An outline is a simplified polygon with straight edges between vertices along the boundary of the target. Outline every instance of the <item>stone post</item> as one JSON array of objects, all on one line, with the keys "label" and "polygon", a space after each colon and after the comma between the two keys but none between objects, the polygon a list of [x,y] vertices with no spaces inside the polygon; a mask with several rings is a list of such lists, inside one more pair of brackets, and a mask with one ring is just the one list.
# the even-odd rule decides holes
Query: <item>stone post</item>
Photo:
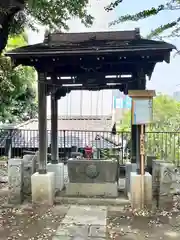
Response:
[{"label": "stone post", "polygon": [[179,174],[176,170],[176,168],[174,164],[172,163],[160,163],[160,169],[159,167],[160,172],[160,176],[159,195],[159,207],[162,208],[166,208],[171,209],[173,205],[173,196],[177,193],[177,189],[179,192],[179,182],[177,182],[177,177]]},{"label": "stone post", "polygon": [[165,161],[161,160],[153,160],[152,163],[152,190],[153,198],[157,199],[158,196],[159,198],[159,194],[160,180],[160,165],[161,163],[165,163]]},{"label": "stone post", "polygon": [[152,182],[153,186],[153,196],[154,198],[157,202],[157,207],[162,208],[168,208],[168,209],[172,208],[173,202],[173,198],[175,194],[179,194],[180,190],[179,181],[180,183],[180,175],[179,171],[174,164],[169,162],[165,162],[164,160],[153,160],[153,172],[152,176],[153,178]]},{"label": "stone post", "polygon": [[32,173],[33,175],[36,171],[37,161],[37,154],[35,155],[24,155],[23,160],[24,169],[23,176],[23,193],[24,197],[28,197],[31,196],[32,191],[31,190],[31,179]]},{"label": "stone post", "polygon": [[8,182],[9,190],[8,199],[8,203],[13,204],[21,204],[23,201],[23,175],[24,167],[23,160],[21,159],[9,159],[8,164]]}]

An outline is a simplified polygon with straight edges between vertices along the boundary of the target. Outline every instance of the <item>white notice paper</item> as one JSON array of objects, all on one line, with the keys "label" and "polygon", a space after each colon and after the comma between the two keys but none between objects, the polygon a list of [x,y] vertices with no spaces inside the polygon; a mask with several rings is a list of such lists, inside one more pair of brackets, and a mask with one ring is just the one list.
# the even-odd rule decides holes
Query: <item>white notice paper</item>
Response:
[{"label": "white notice paper", "polygon": [[134,123],[132,123],[138,125],[143,124],[148,124],[152,122],[152,117],[153,119],[152,114],[153,116],[152,111],[152,99],[134,99]]}]

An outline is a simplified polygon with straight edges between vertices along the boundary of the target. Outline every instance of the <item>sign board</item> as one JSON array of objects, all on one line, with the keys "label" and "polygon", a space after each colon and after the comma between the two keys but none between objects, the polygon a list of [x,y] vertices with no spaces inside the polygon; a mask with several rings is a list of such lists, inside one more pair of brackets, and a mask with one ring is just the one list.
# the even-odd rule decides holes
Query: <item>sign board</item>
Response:
[{"label": "sign board", "polygon": [[132,124],[135,125],[148,124],[152,122],[153,118],[153,114],[152,103],[153,99],[151,98],[137,98],[133,99],[133,110],[132,115],[133,113]]},{"label": "sign board", "polygon": [[131,107],[132,113],[132,124],[135,125],[142,125],[151,123],[153,119],[153,107],[152,109],[153,98],[155,95],[155,91],[153,90],[131,90],[127,92],[132,99],[132,109]]}]

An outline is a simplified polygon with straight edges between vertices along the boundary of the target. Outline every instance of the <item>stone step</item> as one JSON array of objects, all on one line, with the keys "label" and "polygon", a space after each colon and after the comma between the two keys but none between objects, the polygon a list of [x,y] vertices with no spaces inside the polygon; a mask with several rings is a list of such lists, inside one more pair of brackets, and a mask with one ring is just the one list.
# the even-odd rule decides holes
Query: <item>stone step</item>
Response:
[{"label": "stone step", "polygon": [[102,239],[106,240],[106,231],[107,207],[103,206],[83,206],[71,205],[66,215],[62,221],[55,234],[52,240],[69,239],[90,239]]},{"label": "stone step", "polygon": [[70,204],[87,205],[96,205],[113,206],[125,206],[130,204],[130,201],[124,197],[112,198],[91,198],[73,197],[57,196],[55,199],[55,204]]}]

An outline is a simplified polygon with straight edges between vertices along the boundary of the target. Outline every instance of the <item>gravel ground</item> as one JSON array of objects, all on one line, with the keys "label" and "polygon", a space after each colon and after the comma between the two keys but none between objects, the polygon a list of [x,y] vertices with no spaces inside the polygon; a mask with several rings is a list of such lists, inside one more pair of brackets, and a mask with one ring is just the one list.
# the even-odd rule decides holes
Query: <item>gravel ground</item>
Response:
[{"label": "gravel ground", "polygon": [[174,208],[171,212],[161,211],[156,211],[152,212],[146,211],[133,211],[130,207],[125,209],[119,210],[112,210],[108,211],[107,228],[108,239],[123,240],[143,240],[148,239],[157,240],[161,239],[166,240],[180,240],[180,211]]},{"label": "gravel ground", "polygon": [[[7,183],[0,183],[0,240],[17,240],[15,239],[22,240],[52,240],[52,237],[55,232],[61,221],[64,217],[69,207],[65,205],[58,206],[54,206],[47,209],[47,206],[39,205],[41,206],[35,206],[30,203],[26,203],[20,206],[14,207],[7,204],[7,194],[3,194],[1,190],[8,186]],[[7,177],[7,165],[0,162],[0,177]],[[67,173],[66,176],[67,178]]]},{"label": "gravel ground", "polygon": [[46,206],[32,206],[31,204],[27,204],[16,208],[0,208],[0,240],[17,240],[15,239],[22,240],[52,240],[52,237],[55,232],[61,221],[64,217],[68,209],[68,206],[55,206],[48,209]]}]

